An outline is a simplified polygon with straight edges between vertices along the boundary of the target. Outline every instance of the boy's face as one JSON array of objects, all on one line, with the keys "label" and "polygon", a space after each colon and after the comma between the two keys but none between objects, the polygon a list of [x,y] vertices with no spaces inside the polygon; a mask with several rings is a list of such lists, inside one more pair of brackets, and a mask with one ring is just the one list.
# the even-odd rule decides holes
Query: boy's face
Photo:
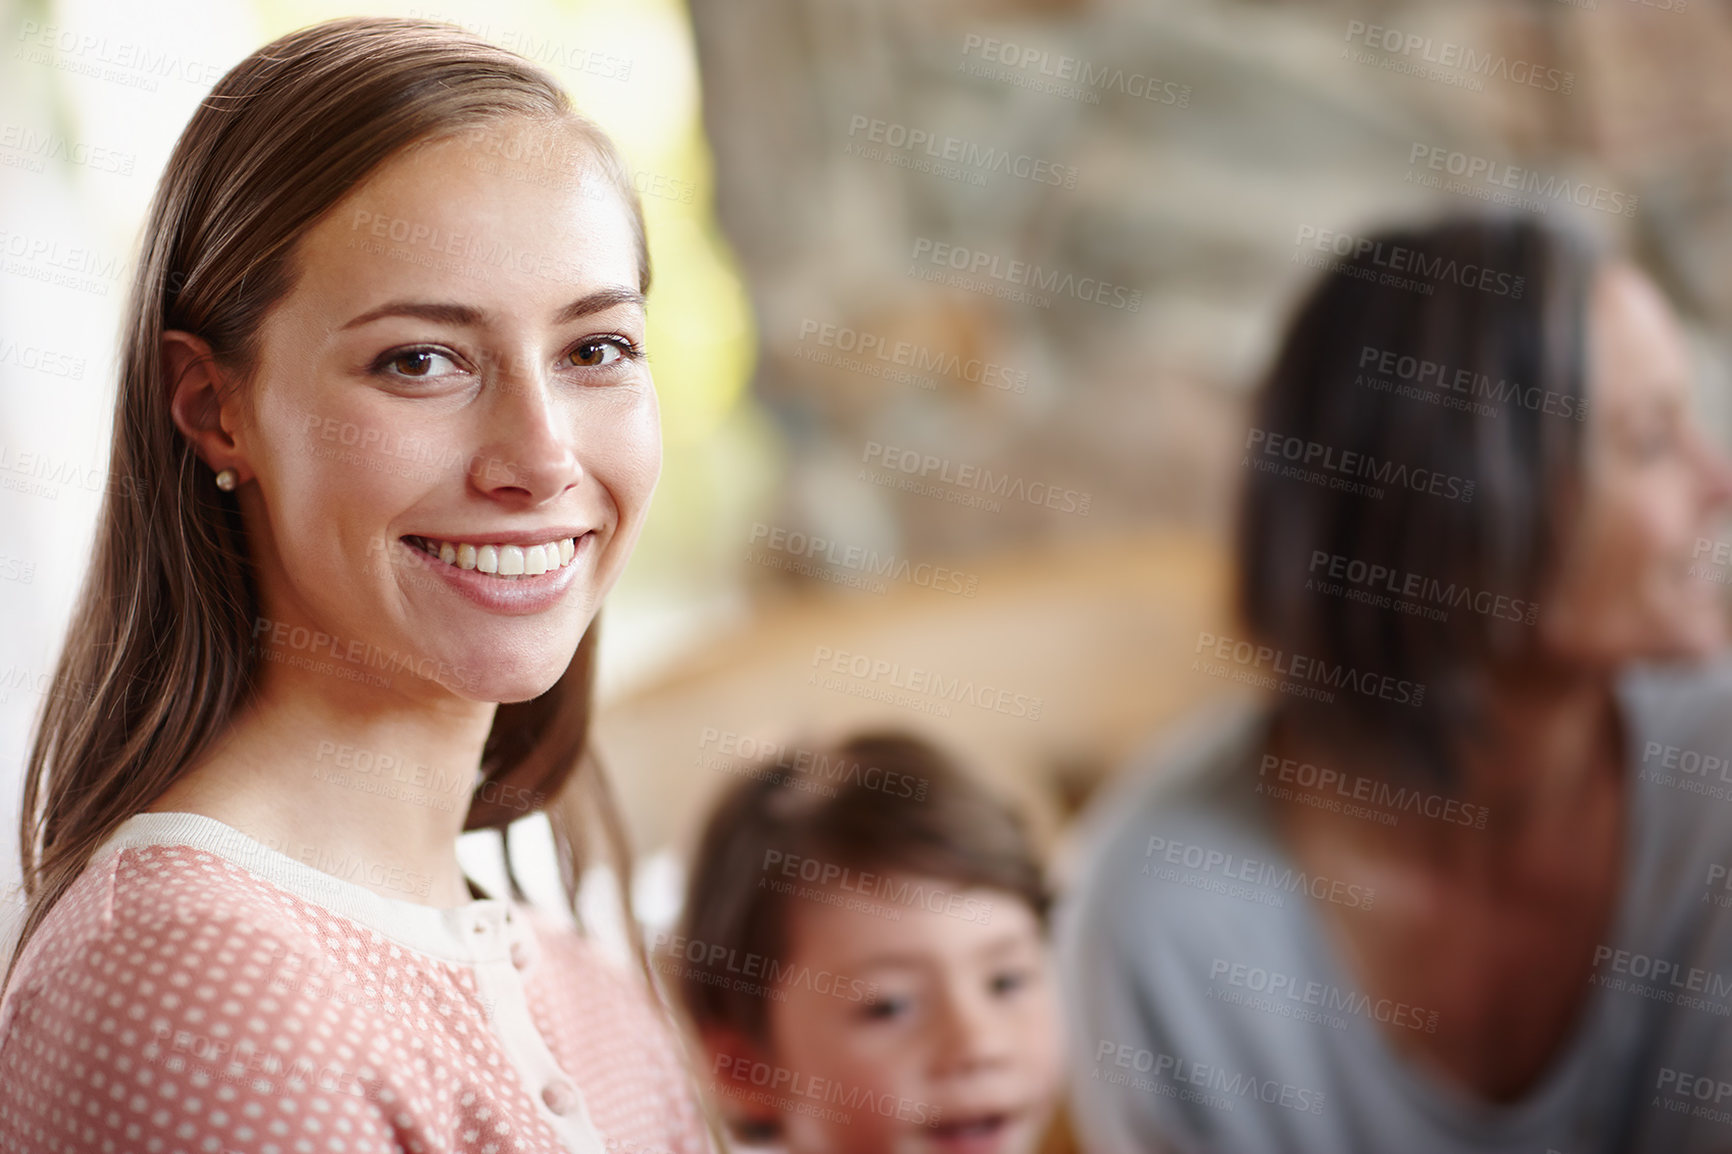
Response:
[{"label": "boy's face", "polygon": [[771,1062],[789,1073],[779,1094],[802,1105],[781,1111],[788,1148],[800,1154],[858,1151],[866,1154],[1022,1154],[1037,1146],[1055,1103],[1062,1075],[1063,1037],[1045,942],[1032,910],[1016,895],[991,889],[960,889],[937,879],[892,875],[871,896],[835,890],[836,904],[791,897],[788,971],[768,1012]]}]

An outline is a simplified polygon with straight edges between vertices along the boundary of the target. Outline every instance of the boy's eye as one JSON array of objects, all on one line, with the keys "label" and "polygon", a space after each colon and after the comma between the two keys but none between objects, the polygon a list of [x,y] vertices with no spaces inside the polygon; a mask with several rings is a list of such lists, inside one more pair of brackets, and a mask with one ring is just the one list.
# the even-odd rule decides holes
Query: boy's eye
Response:
[{"label": "boy's eye", "polygon": [[1004,971],[994,975],[989,986],[995,996],[1003,996],[1013,993],[1027,985],[1031,980],[1032,976],[1028,971],[1017,970],[1013,971]]},{"label": "boy's eye", "polygon": [[864,1005],[861,1010],[861,1015],[868,1020],[877,1021],[892,1020],[905,1014],[910,1006],[909,1000],[904,998],[879,998]]}]

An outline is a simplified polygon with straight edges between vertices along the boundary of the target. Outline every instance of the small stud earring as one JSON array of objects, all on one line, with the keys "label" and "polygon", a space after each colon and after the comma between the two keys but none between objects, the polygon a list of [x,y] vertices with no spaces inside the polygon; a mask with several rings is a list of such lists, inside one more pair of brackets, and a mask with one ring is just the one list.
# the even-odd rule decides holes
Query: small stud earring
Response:
[{"label": "small stud earring", "polygon": [[238,473],[232,468],[226,468],[215,474],[215,484],[221,490],[227,492],[235,490],[238,480]]}]

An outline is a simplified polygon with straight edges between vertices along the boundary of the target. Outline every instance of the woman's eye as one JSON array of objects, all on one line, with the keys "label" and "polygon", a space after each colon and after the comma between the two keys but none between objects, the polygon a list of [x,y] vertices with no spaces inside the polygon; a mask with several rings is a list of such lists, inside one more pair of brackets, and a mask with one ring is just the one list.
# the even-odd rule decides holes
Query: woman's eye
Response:
[{"label": "woman's eye", "polygon": [[585,340],[575,346],[568,355],[570,362],[576,367],[595,368],[606,367],[628,357],[636,357],[638,350],[634,343],[619,337],[599,337]]},{"label": "woman's eye", "polygon": [[1007,995],[1016,991],[1027,985],[1031,979],[1031,975],[1025,971],[1005,971],[993,976],[990,987],[994,995],[1001,996]]},{"label": "woman's eye", "polygon": [[1657,458],[1672,449],[1676,440],[1674,429],[1669,426],[1650,427],[1640,431],[1631,439],[1637,456],[1645,460]]},{"label": "woman's eye", "polygon": [[390,371],[392,375],[416,379],[435,379],[462,371],[452,356],[434,349],[423,348],[399,351],[389,354],[379,362],[379,368]]}]

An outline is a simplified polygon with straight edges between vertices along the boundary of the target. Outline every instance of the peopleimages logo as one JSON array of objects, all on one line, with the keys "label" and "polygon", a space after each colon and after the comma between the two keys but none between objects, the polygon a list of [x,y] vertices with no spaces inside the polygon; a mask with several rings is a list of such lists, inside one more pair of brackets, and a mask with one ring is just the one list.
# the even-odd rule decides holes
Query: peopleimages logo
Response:
[{"label": "peopleimages logo", "polygon": [[722,1093],[739,1098],[747,1086],[758,1089],[748,1100],[778,1107],[786,1111],[847,1124],[852,1115],[829,1109],[813,1110],[817,1107],[836,1107],[848,1111],[864,1111],[922,1126],[936,1125],[942,1118],[938,1107],[928,1103],[872,1090],[751,1059],[719,1054],[715,1057],[712,1071]]},{"label": "peopleimages logo", "polygon": [[[820,557],[824,564],[871,577],[903,582],[937,591],[973,597],[978,590],[979,576],[928,562],[916,562],[893,553],[885,556],[866,546],[847,545],[819,536],[755,522],[749,538],[748,545],[805,561]],[[880,580],[873,592],[884,591]]]},{"label": "peopleimages logo", "polygon": [[[877,994],[878,984],[804,965],[785,964],[773,957],[659,931],[654,937],[651,953],[666,964],[680,967],[675,976],[690,976],[701,984],[718,985],[784,1002],[789,989],[806,989],[818,994],[857,1003]],[[691,967],[702,972],[694,974],[684,967]]]},{"label": "peopleimages logo", "polygon": [[1574,73],[1546,67],[1499,53],[1478,51],[1470,46],[1356,20],[1349,20],[1345,38],[1350,48],[1355,43],[1413,63],[1436,66],[1475,78],[1483,85],[1483,79],[1495,79],[1565,95],[1574,92]]},{"label": "peopleimages logo", "polygon": [[[848,137],[863,136],[867,144],[884,146],[899,153],[921,153],[934,160],[956,164],[986,174],[999,174],[1070,189],[1077,187],[1078,169],[1048,160],[976,143],[965,139],[860,114],[851,116]],[[878,158],[868,153],[861,153],[871,159]]]},{"label": "peopleimages logo", "polygon": [[[1488,201],[1536,208],[1542,215],[1547,209],[1546,201],[1567,203],[1625,217],[1635,217],[1640,198],[1602,186],[1541,173],[1537,170],[1418,141],[1410,148],[1409,171],[1403,182],[1438,188]],[[1445,181],[1444,176],[1459,178]]]},{"label": "peopleimages logo", "polygon": [[[1194,654],[1209,656],[1256,673],[1268,669],[1268,687],[1299,696],[1313,696],[1296,690],[1312,690],[1324,700],[1333,700],[1325,691],[1341,690],[1394,703],[1418,706],[1424,703],[1426,685],[1311,657],[1202,631],[1194,648]],[[1204,656],[1194,658],[1193,670],[1222,676],[1222,669],[1209,664]]]},{"label": "peopleimages logo", "polygon": [[1283,866],[1217,849],[1158,836],[1150,836],[1146,842],[1142,876],[1160,876],[1153,867],[1158,862],[1202,874],[1217,873],[1224,878],[1294,895],[1307,894],[1318,901],[1328,901],[1351,908],[1370,909],[1375,898],[1375,888],[1310,874],[1290,866]]},{"label": "peopleimages logo", "polygon": [[1732,1095],[1732,1083],[1707,1074],[1698,1074],[1670,1067],[1661,1066],[1658,1071],[1655,1089],[1666,1097],[1656,1099],[1656,1104],[1666,1111],[1724,1124],[1732,1122],[1732,1112],[1718,1108],[1724,1099]]},{"label": "peopleimages logo", "polygon": [[[1313,550],[1305,589],[1360,602],[1376,608],[1389,608],[1440,621],[1448,620],[1448,612],[1439,607],[1464,608],[1483,616],[1531,625],[1537,621],[1538,604],[1462,584],[1457,584],[1321,550]],[[1344,591],[1342,583],[1353,586]]]},{"label": "peopleimages logo", "polygon": [[784,773],[809,780],[809,784],[826,787],[828,796],[836,796],[838,784],[920,801],[925,801],[930,783],[926,778],[867,764],[859,759],[760,739],[715,727],[705,727],[698,742],[700,751],[712,752],[717,768],[736,770],[747,776],[759,770],[767,774]]},{"label": "peopleimages logo", "polygon": [[1429,793],[1384,781],[1271,754],[1264,754],[1259,769],[1259,793],[1271,775],[1282,786],[1294,786],[1312,796],[1334,794],[1333,800],[1364,803],[1388,815],[1407,813],[1484,830],[1489,809],[1433,793]]},{"label": "peopleimages logo", "polygon": [[1423,468],[1413,468],[1390,460],[1351,450],[1340,450],[1323,443],[1252,427],[1248,432],[1244,465],[1273,473],[1284,460],[1300,470],[1320,471],[1326,480],[1341,481],[1329,487],[1380,498],[1384,494],[1376,486],[1396,486],[1422,493],[1470,503],[1476,488],[1474,480]]},{"label": "peopleimages logo", "polygon": [[[1183,108],[1188,107],[1192,93],[1191,85],[1168,81],[1143,73],[971,33],[966,35],[958,70],[966,74],[1009,81],[1020,87],[1026,87],[1086,103],[1099,104],[1101,91],[1114,91],[1131,98]],[[1000,66],[1001,71],[987,68],[987,64]]]},{"label": "peopleimages logo", "polygon": [[[905,876],[861,870],[842,864],[767,848],[760,871],[796,882],[809,883],[818,889],[858,895],[867,902],[886,907],[917,908],[975,923],[986,924],[992,920],[993,903]],[[771,878],[760,879],[760,887],[783,893],[792,892]]]},{"label": "peopleimages logo", "polygon": [[139,41],[130,41],[74,27],[25,20],[20,23],[16,39],[25,47],[12,57],[77,74],[151,92],[159,91],[159,80],[180,80],[203,88],[215,85],[223,76],[224,66],[181,56],[177,52]]},{"label": "peopleimages logo", "polygon": [[110,285],[124,283],[133,273],[132,261],[80,246],[63,246],[59,240],[41,234],[21,233],[0,228],[0,270],[11,276],[101,296],[107,296]]},{"label": "peopleimages logo", "polygon": [[[1073,273],[1017,259],[1004,258],[997,254],[919,237],[914,241],[911,259],[916,267],[922,262],[974,277],[983,277],[1002,286],[1054,294],[1132,312],[1139,310],[1143,292],[1093,277],[1078,277]],[[922,276],[921,279],[946,280],[941,276]]]},{"label": "peopleimages logo", "polygon": [[1598,944],[1593,957],[1592,983],[1611,990],[1633,992],[1646,999],[1674,1004],[1683,1008],[1702,1010],[1717,1016],[1732,1015],[1732,975],[1683,964],[1678,961]]},{"label": "peopleimages logo", "polygon": [[1725,756],[1650,741],[1646,744],[1638,777],[1639,782],[1666,786],[1720,800],[1732,800],[1732,760]]},{"label": "peopleimages logo", "polygon": [[[1044,705],[1042,697],[1012,692],[1009,688],[976,682],[971,677],[947,675],[931,669],[819,645],[815,648],[807,683],[869,699],[886,701],[943,717],[950,716],[948,706],[953,703],[973,706],[982,710],[1035,721],[1040,718]],[[854,679],[853,685],[825,674],[835,674]]]},{"label": "peopleimages logo", "polygon": [[[1732,584],[1732,573],[1726,566],[1732,566],[1732,542],[1698,538],[1692,554],[1693,560],[1685,575],[1715,584]],[[1704,556],[1710,556],[1708,564],[1700,563]]]},{"label": "peopleimages logo", "polygon": [[[863,448],[862,464],[878,464],[889,470],[912,477],[940,482],[957,490],[973,492],[1061,511],[1088,515],[1091,503],[1090,494],[1038,481],[1030,482],[1006,472],[995,474],[990,468],[968,463],[958,463],[946,458],[869,440]],[[860,478],[869,479],[863,471]]]},{"label": "peopleimages logo", "polygon": [[[799,342],[815,341],[821,350],[794,350],[797,358],[865,371],[870,375],[898,381],[904,377],[926,388],[936,383],[912,374],[931,374],[1009,392],[1024,393],[1028,392],[1029,372],[976,357],[963,358],[960,354],[899,339],[893,341],[884,335],[806,318],[801,321]],[[880,370],[889,367],[910,370],[907,374],[887,375]]]},{"label": "peopleimages logo", "polygon": [[[1427,1033],[1436,1033],[1439,1012],[1386,998],[1373,999],[1369,994],[1300,976],[1216,957],[1211,962],[1209,981],[1277,999],[1284,999],[1328,1013],[1344,1013]],[[1211,988],[1210,995],[1222,1000],[1216,990]]]},{"label": "peopleimages logo", "polygon": [[[1587,398],[1560,393],[1499,378],[1494,380],[1487,373],[1367,345],[1361,347],[1358,363],[1360,369],[1409,384],[1422,393],[1483,399],[1508,408],[1514,406],[1579,422],[1586,420],[1589,402]],[[1376,385],[1362,373],[1358,383]],[[1490,409],[1486,415],[1497,416],[1497,409]],[[1447,407],[1466,407],[1465,400],[1462,405],[1451,405]]]},{"label": "peopleimages logo", "polygon": [[0,366],[11,366],[69,380],[83,380],[88,363],[87,358],[70,353],[37,345],[23,344],[13,339],[0,336]]},{"label": "peopleimages logo", "polygon": [[1102,1039],[1096,1046],[1093,1080],[1196,1103],[1218,1109],[1231,1110],[1244,1101],[1283,1107],[1300,1113],[1322,1114],[1326,1092],[1265,1079],[1260,1079],[1217,1065],[1197,1062],[1175,1055]]},{"label": "peopleimages logo", "polygon": [[[1525,293],[1525,279],[1484,266],[1426,254],[1418,249],[1372,238],[1302,224],[1296,234],[1294,262],[1369,279],[1395,287],[1416,288],[1429,294],[1436,283],[1449,283],[1519,300]],[[1389,272],[1381,274],[1369,269],[1337,265],[1327,257],[1361,259]],[[1326,255],[1324,259],[1311,258],[1304,250],[1308,244],[1314,252]]]},{"label": "peopleimages logo", "polygon": [[29,162],[25,167],[32,171],[43,171],[48,161],[63,161],[72,165],[123,176],[132,175],[136,162],[136,154],[69,139],[57,133],[42,133],[25,124],[9,123],[0,127],[0,150],[12,153]]}]

